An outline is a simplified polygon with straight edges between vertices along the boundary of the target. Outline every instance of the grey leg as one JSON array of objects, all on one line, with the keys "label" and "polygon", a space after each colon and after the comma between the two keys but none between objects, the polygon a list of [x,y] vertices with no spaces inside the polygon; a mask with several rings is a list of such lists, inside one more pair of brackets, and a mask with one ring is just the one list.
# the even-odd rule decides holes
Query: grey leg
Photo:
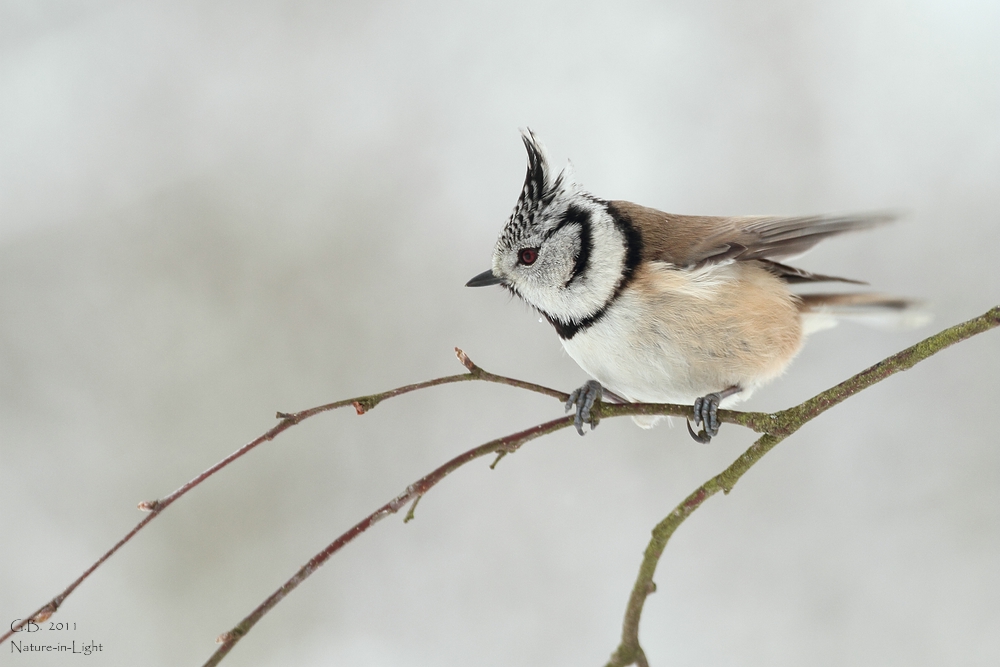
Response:
[{"label": "grey leg", "polygon": [[575,404],[577,408],[574,423],[576,429],[580,435],[584,435],[583,425],[589,422],[592,431],[596,426],[596,420],[590,412],[594,404],[602,399],[603,393],[603,387],[597,380],[591,380],[571,393],[565,405],[566,412],[570,411]]},{"label": "grey leg", "polygon": [[732,386],[720,392],[714,392],[694,400],[694,420],[695,426],[701,425],[705,426],[697,435],[692,428],[690,422],[686,422],[689,433],[694,440],[700,443],[707,443],[718,434],[720,424],[717,415],[720,402],[727,397],[740,392],[743,388],[736,386]]}]

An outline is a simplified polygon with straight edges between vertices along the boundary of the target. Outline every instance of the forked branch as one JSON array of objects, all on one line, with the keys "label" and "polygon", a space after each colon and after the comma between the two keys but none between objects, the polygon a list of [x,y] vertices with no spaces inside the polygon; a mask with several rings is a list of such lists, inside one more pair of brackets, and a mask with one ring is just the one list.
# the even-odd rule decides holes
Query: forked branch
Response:
[{"label": "forked branch", "polygon": [[0,638],[1,644],[31,622],[42,623],[59,609],[69,595],[99,567],[173,503],[203,482],[264,442],[270,441],[289,428],[312,416],[322,413],[350,406],[360,415],[372,409],[385,400],[426,388],[458,382],[477,380],[507,385],[554,397],[565,402],[568,394],[539,385],[490,373],[475,365],[464,352],[456,348],[457,357],[467,369],[466,373],[438,378],[423,382],[403,386],[379,393],[351,398],[293,413],[278,412],[276,416],[280,421],[275,426],[207,469],[169,495],[159,499],[139,502],[139,509],[149,513],[116,543],[61,592],[32,613],[12,625]]},{"label": "forked branch", "polygon": [[[793,408],[774,414],[719,410],[719,421],[746,426],[764,435],[723,472],[698,488],[655,528],[626,611],[622,641],[608,665],[648,664],[638,641],[638,626],[645,598],[655,589],[652,581],[657,563],[672,533],[704,500],[721,490],[727,493],[741,476],[768,451],[807,422],[857,392],[915,364],[950,345],[1000,325],[1000,306],[974,319],[937,334]],[[150,513],[66,589],[0,637],[2,643],[29,621],[41,622],[57,610],[64,600],[98,567],[176,500],[240,457],[298,423],[317,414],[349,406],[362,415],[387,399],[434,386],[473,380],[504,384],[550,396],[564,403],[568,393],[492,373],[479,368],[457,347],[456,353],[468,372],[395,388],[385,392],[343,400],[294,413],[277,413],[279,423],[164,498],[140,503],[139,508]],[[461,454],[415,482],[402,493],[360,521],[315,556],[239,624],[218,638],[221,645],[205,665],[216,665],[254,625],[266,613],[340,549],[379,520],[412,502],[406,521],[411,518],[417,501],[443,478],[466,463],[493,453],[498,456],[492,465],[527,442],[571,425],[574,419],[570,415],[488,442]],[[692,417],[692,407],[666,404],[598,404],[592,410],[598,418],[643,414]]]}]

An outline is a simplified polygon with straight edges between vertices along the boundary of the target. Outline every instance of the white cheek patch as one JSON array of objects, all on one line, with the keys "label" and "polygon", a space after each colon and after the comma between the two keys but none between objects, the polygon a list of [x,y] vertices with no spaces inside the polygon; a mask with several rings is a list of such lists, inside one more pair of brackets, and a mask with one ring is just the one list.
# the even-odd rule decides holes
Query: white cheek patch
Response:
[{"label": "white cheek patch", "polygon": [[577,230],[567,226],[560,230],[542,243],[539,252],[539,259],[535,267],[535,272],[526,276],[526,283],[536,290],[542,292],[551,290],[553,286],[562,286],[569,280],[573,273],[576,261],[581,249],[581,241]]},{"label": "white cheek patch", "polygon": [[546,241],[544,251],[553,253],[558,270],[546,276],[543,281],[527,281],[515,285],[527,301],[552,317],[565,323],[578,322],[600,311],[612,297],[624,271],[626,249],[625,240],[606,213],[594,211],[590,222],[591,243],[586,268],[571,280],[580,248],[579,237],[580,225],[568,225]]}]

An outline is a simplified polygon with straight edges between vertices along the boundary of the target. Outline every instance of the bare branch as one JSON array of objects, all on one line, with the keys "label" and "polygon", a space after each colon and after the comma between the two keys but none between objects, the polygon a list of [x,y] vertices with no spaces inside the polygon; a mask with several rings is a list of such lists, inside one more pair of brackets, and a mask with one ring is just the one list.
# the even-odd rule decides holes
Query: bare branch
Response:
[{"label": "bare branch", "polygon": [[423,382],[407,385],[376,394],[351,398],[293,413],[277,412],[278,424],[209,468],[167,496],[160,499],[140,502],[138,508],[149,513],[119,541],[88,568],[64,590],[24,619],[13,625],[0,638],[1,644],[30,622],[43,622],[56,612],[70,594],[100,566],[170,505],[207,479],[264,442],[270,441],[289,428],[314,415],[349,406],[353,406],[359,415],[371,410],[384,400],[426,388],[463,381],[484,381],[521,388],[565,401],[568,395],[557,390],[488,372],[474,364],[462,350],[454,348],[459,361],[468,369],[467,373],[442,377]]},{"label": "bare branch", "polygon": [[[720,411],[720,419],[759,430],[777,431],[781,434],[766,433],[727,469],[698,488],[655,528],[627,609],[622,642],[608,664],[649,666],[638,639],[638,625],[646,597],[655,590],[653,574],[668,540],[678,526],[708,498],[721,490],[728,493],[741,475],[773,447],[808,421],[855,393],[913,365],[943,348],[1000,324],[1000,306],[980,317],[942,332],[882,362],[800,405],[776,414]],[[564,417],[477,447],[457,457],[410,486],[404,493],[380,508],[342,535],[316,556],[234,628],[217,638],[222,645],[205,663],[205,667],[216,665],[255,624],[289,592],[310,575],[332,555],[379,519],[396,512],[411,499],[415,502],[446,475],[468,462],[490,453],[498,455],[490,467],[495,467],[499,460],[530,440],[565,427],[572,423],[572,417]],[[639,414],[691,416],[692,407],[663,404],[634,404],[614,405],[598,403],[602,418]],[[472,364],[466,358],[462,360],[471,370]]]},{"label": "bare branch", "polygon": [[[508,454],[517,451],[524,443],[567,427],[573,424],[574,416],[565,416],[486,443],[457,456],[407,487],[405,491],[370,514],[339,537],[309,561],[233,629],[220,635],[216,642],[222,644],[206,663],[205,667],[216,666],[244,635],[272,608],[327,561],[332,555],[380,520],[397,512],[412,499],[414,503],[445,477],[460,467],[476,459],[493,453]],[[407,520],[412,517],[408,513]]]},{"label": "bare branch", "polygon": [[[727,493],[744,472],[779,442],[816,416],[861,390],[913,365],[950,345],[1000,325],[1000,310],[998,306],[980,317],[937,334],[799,405],[775,414],[719,410],[719,421],[742,425],[764,435],[727,469],[701,486],[654,529],[626,614],[622,642],[608,665],[648,664],[638,640],[638,625],[645,599],[655,588],[652,579],[658,561],[673,531],[709,497],[721,490]],[[348,406],[353,406],[359,415],[371,410],[384,400],[429,387],[471,380],[486,381],[525,389],[565,401],[568,394],[543,386],[493,374],[478,367],[457,347],[456,355],[469,372],[404,386],[381,393],[343,400],[294,413],[277,413],[280,423],[208,469],[166,497],[140,503],[140,509],[151,512],[65,590],[0,638],[0,644],[28,622],[45,620],[55,612],[70,593],[104,562],[168,506],[214,474],[265,441],[270,441],[285,430],[314,415]],[[563,417],[481,445],[453,459],[408,487],[404,492],[365,518],[315,556],[288,581],[234,628],[218,638],[222,645],[206,664],[216,665],[261,617],[345,545],[385,516],[395,513],[408,502],[413,501],[406,519],[410,520],[420,498],[443,478],[466,463],[491,453],[497,456],[492,465],[530,440],[566,427],[572,423],[572,417]],[[666,404],[615,404],[599,403],[593,407],[598,417],[612,417],[638,414],[692,417],[692,407]]]}]

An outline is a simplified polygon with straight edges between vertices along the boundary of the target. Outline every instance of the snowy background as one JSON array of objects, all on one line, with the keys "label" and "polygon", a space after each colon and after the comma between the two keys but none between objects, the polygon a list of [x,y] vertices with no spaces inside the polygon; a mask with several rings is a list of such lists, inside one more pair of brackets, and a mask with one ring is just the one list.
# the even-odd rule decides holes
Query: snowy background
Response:
[{"label": "snowy background", "polygon": [[[783,378],[754,397],[749,409],[786,408],[945,326],[973,317],[1000,301],[1000,3],[962,1],[495,3],[1,0],[0,7],[0,610],[5,625],[54,596],[141,518],[135,503],[162,496],[275,423],[272,415],[459,371],[454,345],[488,369],[569,390],[585,380],[548,326],[501,290],[466,290],[464,281],[489,266],[493,243],[520,190],[526,158],[516,128],[532,126],[559,163],[571,157],[581,182],[594,193],[686,214],[786,214],[901,209],[909,214],[894,227],[827,242],[797,263],[805,269],[868,280],[880,291],[929,299],[936,321],[921,330],[886,333],[847,325],[816,335]],[[1000,452],[993,416],[1000,387],[1000,333],[990,332],[940,355],[823,415],[769,454],[727,497],[714,497],[674,536],[660,565],[640,635],[653,665],[988,665],[1000,654]],[[531,444],[490,471],[483,460],[448,478],[421,502],[415,523],[389,518],[348,547],[268,615],[223,665],[602,665],[617,645],[624,608],[651,526],[752,442],[752,434],[729,425],[709,447],[694,444],[682,428],[642,431],[624,419],[607,421],[583,440],[569,430]],[[462,384],[396,399],[359,418],[350,410],[314,418],[254,452],[173,506],[71,596],[54,620],[77,623],[77,632],[42,638],[104,644],[93,665],[197,665],[215,649],[214,642],[330,540],[447,458],[486,440],[562,414],[557,402],[498,386]],[[0,664],[66,665],[69,656],[13,656],[0,646]]]}]

